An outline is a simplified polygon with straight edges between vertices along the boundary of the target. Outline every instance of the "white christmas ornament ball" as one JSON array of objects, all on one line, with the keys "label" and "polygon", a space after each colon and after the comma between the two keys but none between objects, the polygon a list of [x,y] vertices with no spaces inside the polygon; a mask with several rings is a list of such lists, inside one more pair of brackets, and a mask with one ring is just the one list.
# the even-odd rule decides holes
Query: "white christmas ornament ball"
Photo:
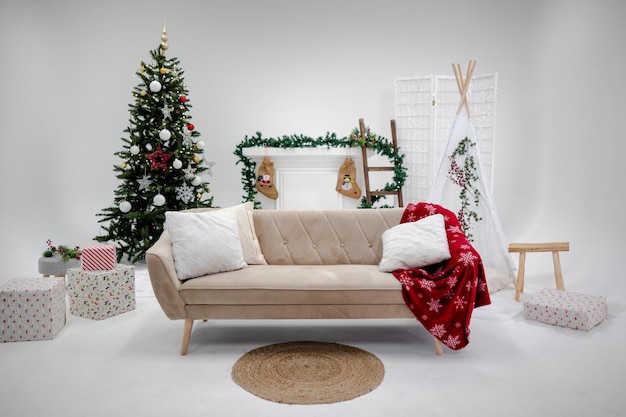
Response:
[{"label": "white christmas ornament ball", "polygon": [[157,194],[153,199],[153,204],[156,206],[161,206],[165,204],[165,198],[163,195],[159,194]]},{"label": "white christmas ornament ball", "polygon": [[149,87],[152,92],[158,92],[160,91],[162,87],[160,82],[156,80],[155,80],[150,83]]},{"label": "white christmas ornament ball", "polygon": [[119,205],[120,212],[127,213],[131,210],[131,204],[127,201],[122,201]]},{"label": "white christmas ornament ball", "polygon": [[191,182],[192,185],[197,186],[201,183],[201,179],[198,175],[194,176]]},{"label": "white christmas ornament ball", "polygon": [[138,146],[136,145],[134,145],[130,147],[130,150],[131,154],[136,155],[138,154],[140,150]]},{"label": "white christmas ornament ball", "polygon": [[203,150],[205,145],[203,141],[198,141],[196,144],[196,145],[199,150]]},{"label": "white christmas ornament ball", "polygon": [[178,159],[175,159],[172,164],[172,166],[176,169],[178,169],[182,168],[182,161]]},{"label": "white christmas ornament ball", "polygon": [[159,133],[160,140],[161,139],[166,141],[169,140],[171,137],[171,132],[167,129],[162,129]]}]

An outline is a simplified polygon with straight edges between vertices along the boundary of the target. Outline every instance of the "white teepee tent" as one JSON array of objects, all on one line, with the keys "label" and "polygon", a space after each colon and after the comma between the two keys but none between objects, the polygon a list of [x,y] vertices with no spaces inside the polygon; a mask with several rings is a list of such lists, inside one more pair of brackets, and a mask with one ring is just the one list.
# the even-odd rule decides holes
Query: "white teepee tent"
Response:
[{"label": "white teepee tent", "polygon": [[470,118],[468,89],[476,61],[470,61],[465,78],[459,64],[453,65],[454,72],[461,97],[455,121],[451,130],[443,156],[433,183],[428,201],[441,205],[455,212],[472,244],[481,255],[486,270],[488,286],[491,293],[514,283],[514,265],[507,249],[507,245],[490,188],[486,183],[473,126]]}]

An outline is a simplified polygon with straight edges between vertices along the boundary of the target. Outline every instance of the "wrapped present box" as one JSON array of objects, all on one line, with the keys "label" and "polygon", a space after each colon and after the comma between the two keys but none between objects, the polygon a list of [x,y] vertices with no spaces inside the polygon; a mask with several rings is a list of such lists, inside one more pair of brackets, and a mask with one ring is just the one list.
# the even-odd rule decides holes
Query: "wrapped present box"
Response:
[{"label": "wrapped present box", "polygon": [[116,265],[116,249],[115,245],[101,245],[97,246],[88,246],[83,248],[81,253],[82,267],[83,270],[91,271],[108,270],[113,270]]},{"label": "wrapped present box", "polygon": [[54,278],[19,278],[9,280],[0,287],[0,342],[10,342],[54,339],[66,323],[65,281]]},{"label": "wrapped present box", "polygon": [[70,308],[70,314],[94,320],[101,320],[130,311],[135,310],[135,282],[134,267],[128,265],[118,264],[111,271],[87,271],[80,268],[68,269],[67,273]]},{"label": "wrapped present box", "polygon": [[537,294],[533,296],[524,302],[524,314],[526,318],[546,323],[578,330],[589,330],[606,318],[608,311],[606,296],[589,295],[553,289],[543,289]]}]

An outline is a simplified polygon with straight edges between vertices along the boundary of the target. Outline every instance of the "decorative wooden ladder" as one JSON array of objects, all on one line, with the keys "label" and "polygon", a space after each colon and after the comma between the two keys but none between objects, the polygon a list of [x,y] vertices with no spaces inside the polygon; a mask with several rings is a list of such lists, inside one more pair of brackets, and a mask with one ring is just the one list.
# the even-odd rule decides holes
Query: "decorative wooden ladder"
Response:
[{"label": "decorative wooden ladder", "polygon": [[[395,171],[395,166],[372,167],[368,165],[367,148],[367,130],[365,126],[364,119],[360,117],[359,122],[360,136],[363,140],[362,153],[363,166],[364,170],[365,190],[365,194],[367,203],[372,203],[372,196],[396,195],[398,207],[403,207],[403,203],[402,190],[400,189],[393,191],[371,190],[370,186],[369,175],[369,171]],[[391,119],[391,123],[392,141],[394,149],[397,153],[398,145],[397,147],[396,127],[395,120]]]}]

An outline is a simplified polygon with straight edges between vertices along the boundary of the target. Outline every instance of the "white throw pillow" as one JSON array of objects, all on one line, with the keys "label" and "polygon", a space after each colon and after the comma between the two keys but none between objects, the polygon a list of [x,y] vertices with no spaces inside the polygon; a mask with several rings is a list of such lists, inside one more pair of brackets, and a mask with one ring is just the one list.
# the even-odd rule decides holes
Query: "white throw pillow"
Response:
[{"label": "white throw pillow", "polygon": [[236,214],[239,228],[239,234],[245,261],[248,264],[259,264],[263,265],[267,264],[261,250],[254,226],[253,218],[254,202],[247,202],[235,206],[218,209],[222,212],[232,212]]},{"label": "white throw pillow", "polygon": [[179,279],[184,280],[210,274],[239,269],[246,267],[240,242],[237,218],[234,213],[215,211],[208,211],[204,212],[166,212],[165,228],[169,232],[176,272]]},{"label": "white throw pillow", "polygon": [[381,260],[379,264],[379,271],[390,272],[400,269],[422,268],[451,258],[445,227],[444,217],[440,214],[435,214],[413,222],[402,223],[387,230],[382,234],[383,251]]},{"label": "white throw pillow", "polygon": [[196,208],[183,210],[183,212],[204,212],[211,211],[234,212],[237,218],[239,230],[239,235],[242,247],[245,262],[250,265],[255,264],[265,265],[267,263],[261,250],[254,226],[253,217],[254,204],[252,201],[233,206],[224,208]]}]

